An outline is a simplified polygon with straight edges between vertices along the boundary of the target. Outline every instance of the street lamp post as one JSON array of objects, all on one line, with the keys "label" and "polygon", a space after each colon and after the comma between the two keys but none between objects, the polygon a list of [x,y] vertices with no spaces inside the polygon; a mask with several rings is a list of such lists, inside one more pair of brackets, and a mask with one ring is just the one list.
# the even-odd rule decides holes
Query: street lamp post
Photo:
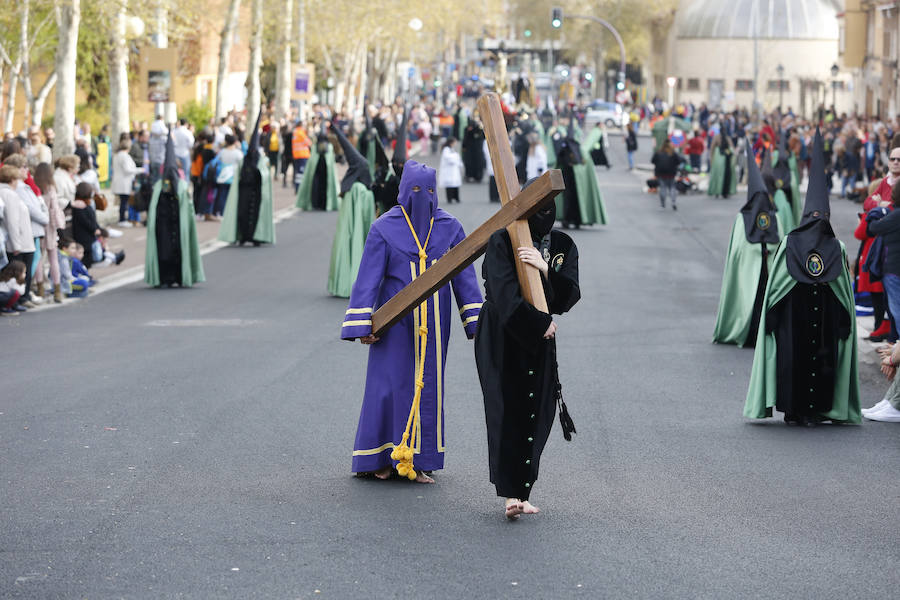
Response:
[{"label": "street lamp post", "polygon": [[837,76],[838,76],[840,69],[836,63],[831,66],[832,84],[833,95],[832,102],[832,108],[835,115],[837,114],[836,107]]},{"label": "street lamp post", "polygon": [[666,82],[668,87],[668,100],[669,110],[671,111],[673,107],[674,103],[674,92],[675,86],[677,82],[677,78],[671,76],[666,78]]},{"label": "street lamp post", "polygon": [[779,116],[783,111],[782,107],[783,105],[783,90],[784,74],[785,68],[780,64],[776,67],[776,71],[778,76],[779,100],[778,108]]}]

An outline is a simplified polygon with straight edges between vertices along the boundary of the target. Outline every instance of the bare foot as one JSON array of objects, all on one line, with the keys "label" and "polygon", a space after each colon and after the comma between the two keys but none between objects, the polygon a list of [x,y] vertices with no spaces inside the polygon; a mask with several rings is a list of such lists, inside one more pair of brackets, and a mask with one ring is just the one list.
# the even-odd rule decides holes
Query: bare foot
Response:
[{"label": "bare foot", "polygon": [[415,480],[418,483],[432,484],[436,482],[434,479],[422,471],[418,471],[417,476]]},{"label": "bare foot", "polygon": [[508,519],[513,520],[518,518],[523,511],[523,505],[518,499],[514,498],[510,498],[506,500],[505,511],[505,515]]},{"label": "bare foot", "polygon": [[392,467],[386,467],[373,473],[375,477],[381,480],[385,480],[389,479],[392,473]]},{"label": "bare foot", "polygon": [[522,509],[522,513],[527,514],[536,514],[540,512],[540,509],[529,502],[525,501],[521,503]]}]

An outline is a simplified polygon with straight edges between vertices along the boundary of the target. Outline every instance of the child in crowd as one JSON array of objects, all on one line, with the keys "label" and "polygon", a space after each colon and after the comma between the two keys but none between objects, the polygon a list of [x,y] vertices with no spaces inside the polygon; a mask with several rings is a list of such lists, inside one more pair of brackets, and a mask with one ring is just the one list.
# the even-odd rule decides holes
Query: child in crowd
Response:
[{"label": "child in crowd", "polygon": [[60,238],[59,248],[60,287],[65,297],[74,297],[78,298],[87,296],[87,287],[80,284],[77,290],[74,287],[74,278],[72,272],[73,259],[76,249],[76,243],[69,238]]},{"label": "child in crowd", "polygon": [[71,271],[73,278],[73,289],[88,288],[95,284],[95,280],[89,273],[82,261],[84,256],[85,250],[82,244],[74,243],[74,252],[70,255],[72,268]]},{"label": "child in crowd", "polygon": [[28,309],[17,302],[25,291],[26,271],[26,264],[18,260],[11,260],[0,272],[0,314],[4,315],[16,315],[20,312],[24,312]]}]

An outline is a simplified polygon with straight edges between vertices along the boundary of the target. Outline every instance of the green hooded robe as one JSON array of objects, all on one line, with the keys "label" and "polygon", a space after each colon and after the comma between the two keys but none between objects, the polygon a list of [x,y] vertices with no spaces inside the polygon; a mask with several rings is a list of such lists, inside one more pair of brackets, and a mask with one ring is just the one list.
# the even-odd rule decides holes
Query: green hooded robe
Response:
[{"label": "green hooded robe", "polygon": [[[205,281],[205,277],[197,237],[193,203],[187,184],[184,180],[179,180],[177,192],[179,211],[179,235],[181,250],[181,286],[189,287],[196,283]],[[162,188],[162,180],[158,180],[154,185],[148,211],[144,281],[154,287],[161,285],[158,260],[156,236],[156,223],[158,199]]]},{"label": "green hooded robe", "polygon": [[[766,314],[790,292],[797,283],[791,276],[786,265],[785,255],[786,237],[782,240],[775,254],[765,295],[748,391],[743,412],[745,417],[758,419],[771,417],[777,398],[777,354],[775,332],[766,334]],[[819,416],[836,422],[859,423],[861,417],[858,372],[855,308],[849,273],[846,266],[846,249],[840,242],[843,266],[841,275],[827,284],[850,317],[851,330],[846,340],[837,340],[837,358],[832,407],[830,411]]]},{"label": "green hooded robe", "polygon": [[[269,159],[261,152],[257,165],[261,178],[261,194],[259,211],[256,225],[253,236],[254,241],[275,244],[275,238],[271,176]],[[238,207],[238,193],[242,160],[236,164],[234,178],[227,199],[223,217],[218,236],[219,240],[230,243],[238,242],[238,221],[237,217]]]},{"label": "green hooded robe", "polygon": [[373,192],[362,183],[356,181],[342,199],[338,217],[337,227],[332,249],[328,281],[328,292],[334,296],[348,298],[357,276],[367,235],[375,218],[374,213],[375,202]]},{"label": "green hooded robe", "polygon": [[[313,210],[311,197],[313,181],[318,162],[322,158],[317,149],[317,144],[313,144],[311,148],[311,154],[305,169],[297,194],[296,206],[305,211]],[[334,149],[329,142],[325,155],[327,184],[326,195],[326,211],[338,210],[339,206],[338,189],[339,191],[338,181],[335,170]]]},{"label": "green hooded robe", "polygon": [[[607,224],[608,220],[594,165],[589,152],[589,146],[582,143],[580,148],[582,163],[572,166],[575,182],[582,225],[599,224],[603,225]],[[556,198],[556,210],[557,220],[562,220],[564,216],[564,196],[560,193]],[[566,129],[561,126],[557,128],[562,135],[566,135]]]},{"label": "green hooded robe", "polygon": [[[713,156],[710,167],[708,191],[708,195],[713,196],[718,196],[723,195],[723,188],[726,164],[726,156],[721,152],[719,147],[715,147],[713,151]],[[736,192],[737,179],[736,168],[736,162],[733,152],[730,163],[731,173],[728,195],[734,195]]]}]

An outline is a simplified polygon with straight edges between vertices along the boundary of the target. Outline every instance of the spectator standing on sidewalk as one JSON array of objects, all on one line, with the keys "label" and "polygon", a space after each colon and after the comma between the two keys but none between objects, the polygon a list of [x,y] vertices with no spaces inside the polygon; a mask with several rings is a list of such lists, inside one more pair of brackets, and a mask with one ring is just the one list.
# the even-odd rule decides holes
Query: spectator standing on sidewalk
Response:
[{"label": "spectator standing on sidewalk", "polygon": [[673,211],[677,209],[676,201],[677,197],[674,183],[678,168],[682,161],[681,157],[676,153],[670,140],[666,139],[659,151],[654,154],[651,161],[654,166],[654,173],[659,185],[658,189],[659,193],[661,210],[666,208],[666,197],[670,198]]},{"label": "spectator standing on sidewalk", "polygon": [[633,157],[638,148],[638,143],[636,134],[633,123],[630,120],[626,128],[625,137],[627,156],[630,171],[634,169],[634,159]]},{"label": "spectator standing on sidewalk", "polygon": [[[9,261],[18,260],[27,266],[31,264],[34,256],[35,247],[28,208],[15,189],[22,180],[22,169],[14,165],[6,164],[0,167],[0,201],[3,205],[3,224],[6,236],[6,252]],[[22,296],[27,292],[30,281],[29,270],[26,268],[26,288]],[[27,303],[20,297],[18,303],[30,306],[35,304]]]},{"label": "spectator standing on sidewalk", "polygon": [[[60,286],[60,275],[58,251],[58,232],[65,228],[66,223],[64,211],[60,205],[55,186],[53,168],[47,163],[42,163],[37,166],[34,175],[35,182],[41,190],[43,199],[48,209],[49,221],[45,228],[45,234],[42,240],[42,255],[46,257],[49,268],[50,278],[53,288],[53,294],[54,302],[58,303],[62,301]],[[43,267],[39,266],[37,273],[43,280]]]},{"label": "spectator standing on sidewalk", "polygon": [[149,144],[148,148],[149,156],[149,165],[150,183],[151,185],[160,178],[160,173],[165,156],[165,151],[166,141],[168,134],[168,128],[164,123],[162,113],[159,113],[150,128]]},{"label": "spectator standing on sidewalk", "polygon": [[291,146],[294,170],[293,174],[295,193],[296,193],[300,185],[306,164],[310,157],[310,153],[311,141],[300,121],[298,121],[292,133]]},{"label": "spectator standing on sidewalk", "polygon": [[129,201],[134,190],[134,184],[135,176],[142,172],[141,168],[136,165],[130,154],[132,145],[129,137],[123,137],[113,158],[113,169],[111,191],[119,198],[119,226],[127,228],[139,223],[140,219],[139,214],[133,207],[129,206]]},{"label": "spectator standing on sidewalk", "polygon": [[195,142],[195,138],[193,134],[190,130],[186,119],[183,118],[178,121],[178,126],[173,129],[172,135],[176,160],[178,162],[182,177],[186,179],[190,171],[191,151]]},{"label": "spectator standing on sidewalk", "polygon": [[243,158],[243,154],[239,148],[237,138],[231,134],[227,134],[225,138],[225,146],[219,151],[217,158],[221,166],[218,173],[216,181],[217,185],[217,191],[215,203],[213,210],[213,216],[219,218],[223,216],[226,202],[230,188],[234,178],[235,170]]},{"label": "spectator standing on sidewalk", "polygon": [[[18,154],[8,157],[5,164],[18,167],[21,171],[22,179],[16,187],[16,191],[28,209],[35,251],[34,256],[31,263],[26,263],[28,270],[26,281],[26,290],[23,296],[24,300],[39,304],[43,302],[43,283],[37,297],[32,295],[33,281],[40,263],[41,255],[41,239],[44,235],[44,228],[49,222],[49,214],[42,198],[36,194],[24,181],[29,175],[26,165],[26,158],[22,155]],[[42,278],[37,279],[42,282]]]}]

